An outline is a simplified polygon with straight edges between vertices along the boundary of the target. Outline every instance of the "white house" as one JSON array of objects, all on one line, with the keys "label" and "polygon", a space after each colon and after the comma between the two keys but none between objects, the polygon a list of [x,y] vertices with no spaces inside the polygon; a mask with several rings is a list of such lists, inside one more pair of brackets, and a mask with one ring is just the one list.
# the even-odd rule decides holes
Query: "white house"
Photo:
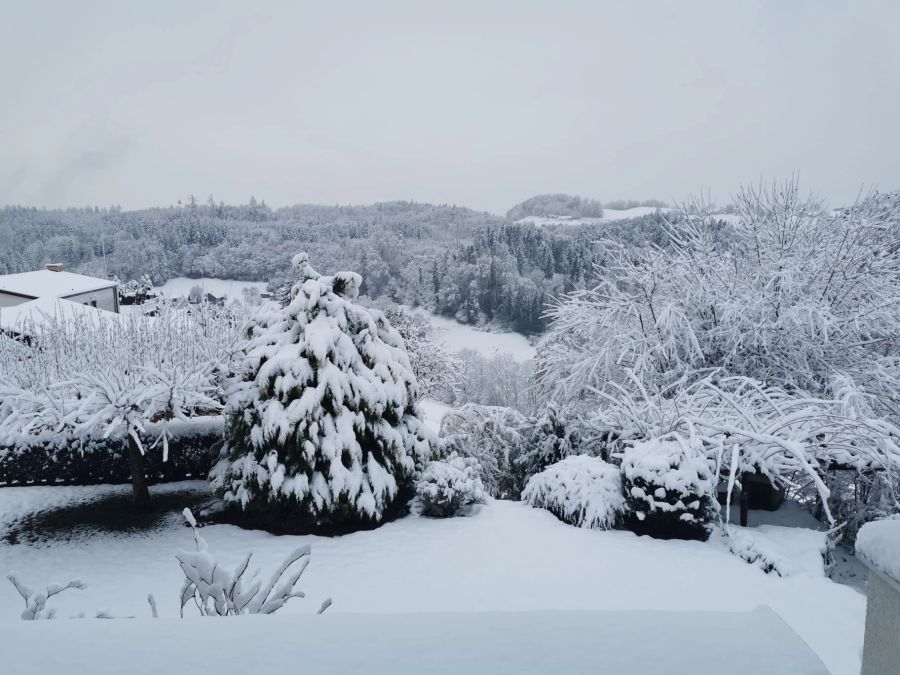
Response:
[{"label": "white house", "polygon": [[43,270],[0,276],[0,308],[16,306],[36,299],[49,297],[63,299],[117,313],[119,312],[117,282],[63,271],[61,265],[52,264]]},{"label": "white house", "polygon": [[108,316],[119,314],[118,284],[113,281],[62,271],[61,265],[53,264],[42,270],[0,276],[0,329],[12,330],[28,321],[40,320],[41,316],[71,316],[92,313]]}]

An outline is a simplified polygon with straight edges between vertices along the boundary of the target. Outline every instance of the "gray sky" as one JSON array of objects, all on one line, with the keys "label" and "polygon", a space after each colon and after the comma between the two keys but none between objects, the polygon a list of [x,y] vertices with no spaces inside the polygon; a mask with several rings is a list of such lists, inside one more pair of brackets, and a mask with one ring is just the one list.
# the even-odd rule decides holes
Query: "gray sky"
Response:
[{"label": "gray sky", "polygon": [[900,1],[600,2],[449,1],[291,2],[132,2],[0,0],[0,202],[51,206],[118,203],[127,208],[170,204],[191,194],[244,203],[251,194],[276,206],[299,202],[354,203],[400,199],[458,204],[498,212],[538,192],[568,192],[605,200],[625,198],[680,199],[704,187],[722,204],[740,184],[800,172],[802,185],[838,203],[854,198],[861,185],[900,190]]}]

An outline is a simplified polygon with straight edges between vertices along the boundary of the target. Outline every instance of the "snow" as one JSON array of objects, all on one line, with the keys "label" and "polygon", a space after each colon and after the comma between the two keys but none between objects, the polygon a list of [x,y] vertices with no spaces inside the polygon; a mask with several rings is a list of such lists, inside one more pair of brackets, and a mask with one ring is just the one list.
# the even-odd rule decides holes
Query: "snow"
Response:
[{"label": "snow", "polygon": [[628,209],[612,209],[604,208],[602,218],[577,218],[569,216],[528,216],[517,221],[517,223],[533,224],[537,226],[558,225],[578,226],[583,225],[593,225],[621,220],[636,218],[660,212],[665,213],[673,210],[669,208],[644,207],[636,207]]},{"label": "snow", "polygon": [[514,332],[490,332],[437,315],[420,308],[409,310],[415,315],[427,318],[431,323],[433,340],[439,343],[443,342],[449,351],[456,352],[469,349],[488,357],[507,352],[517,361],[527,361],[535,357],[536,349],[525,336]]},{"label": "snow", "polygon": [[170,298],[187,297],[193,287],[200,286],[204,293],[209,293],[216,297],[226,297],[241,300],[243,288],[255,288],[261,293],[265,293],[267,289],[267,282],[231,280],[207,277],[196,279],[184,277],[176,277],[166,281],[162,286],[156,287],[156,291]]},{"label": "snow", "polygon": [[[401,658],[429,653],[437,623],[419,633],[414,625],[426,626],[427,612],[511,612],[561,610],[559,640],[569,634],[580,637],[572,644],[589,644],[594,673],[598,653],[611,660],[627,659],[631,667],[609,667],[609,672],[635,672],[635,654],[658,653],[640,641],[657,634],[651,609],[686,612],[743,612],[767,604],[815,651],[834,675],[858,675],[865,611],[864,595],[806,570],[785,578],[765,574],[711,542],[653,540],[627,532],[586,530],[565,525],[548,512],[520,503],[491,500],[466,518],[439,519],[407,517],[373,530],[339,537],[279,536],[222,525],[203,528],[203,536],[222,564],[232,568],[251,550],[255,566],[271,570],[297,547],[310,543],[313,556],[300,584],[308,599],[294,600],[259,631],[287,631],[304,637],[296,658],[316,658],[310,650],[327,637],[308,632],[301,614],[312,614],[326,596],[334,597],[334,605],[322,618],[331,623],[327,639],[356,644],[340,626],[354,620],[345,613],[416,613],[415,618],[383,617],[361,621],[381,634],[402,636],[403,647],[380,641],[377,649]],[[166,629],[165,617],[177,617],[182,574],[173,554],[192,545],[192,534],[179,515],[151,533],[81,534],[77,539],[0,545],[3,571],[17,569],[32,587],[77,578],[87,583],[87,590],[68,592],[52,600],[62,617],[106,607],[115,616],[149,616],[146,594],[153,593],[159,607],[161,627],[142,621],[105,621],[99,629],[90,621],[57,624],[40,630],[20,625],[21,599],[10,584],[0,585],[0,614],[5,642],[20,646],[4,654],[4,672],[22,672],[24,659],[33,658],[36,641],[55,645],[53,650],[41,650],[42,658],[83,659],[102,642],[89,640],[91,630],[103,630],[102,649],[118,644],[160,652],[128,661],[137,668],[158,664],[159,657],[185,665],[215,654],[223,644],[264,644],[281,660],[288,657],[277,650],[297,640],[272,640],[250,637],[252,622],[235,629],[218,627],[241,618],[216,622],[216,648],[194,648],[194,636],[180,622]],[[720,637],[736,635],[741,644],[769,644],[771,633],[761,625],[726,624],[721,616],[679,615],[677,620],[694,642],[678,640],[671,654],[698,653],[697,641],[702,641],[703,664],[729,663],[729,672],[768,657],[769,649],[753,649],[753,659],[711,658]],[[499,627],[489,616],[463,619],[451,615],[433,619],[469,625],[474,635],[486,635],[498,650],[545,634]],[[102,494],[111,488],[0,488],[0,513],[6,514],[10,504],[60,502],[52,490]],[[572,611],[638,611],[632,618],[648,628],[638,634],[628,654],[619,645],[619,627],[629,625],[628,614],[574,620]],[[574,673],[560,664],[573,650],[557,642],[540,642],[540,655],[554,657],[554,671]],[[505,615],[508,621],[532,621],[545,632],[557,619]],[[142,640],[114,639],[118,631],[141,630]],[[646,667],[641,672],[699,672],[695,661],[692,670]],[[440,642],[462,654],[460,650],[449,629]],[[121,668],[121,662],[104,657],[95,667]],[[758,672],[818,672],[797,666]],[[261,650],[228,649],[231,658],[246,651],[259,658]],[[598,626],[614,626],[615,638],[604,637]],[[343,649],[328,648],[323,653],[339,659]],[[250,667],[246,672],[278,672],[272,669]],[[351,653],[369,654],[362,642]],[[550,670],[544,662],[537,662],[538,673]],[[726,640],[732,653],[744,648]],[[218,630],[238,630],[233,639]],[[717,620],[732,628],[716,631]],[[184,482],[162,487],[185,489]],[[589,636],[577,626],[591,626]],[[145,630],[162,630],[158,638]],[[36,489],[35,497],[21,496]]]},{"label": "snow", "polygon": [[[772,611],[762,607],[746,612],[583,612],[397,614],[389,616],[328,612],[321,616],[245,616],[213,621],[139,618],[131,621],[85,621],[20,622],[4,627],[3,672],[7,675],[33,675],[36,671],[100,675],[153,675],[170,672],[240,675],[247,673],[366,673],[370,675],[454,675],[458,673],[499,673],[520,675],[618,673],[665,673],[669,675],[711,675],[721,673],[726,663],[729,675],[757,675],[763,673],[791,673],[797,675],[829,675],[823,664]],[[766,649],[752,648],[752,658],[734,658],[745,652],[747,636]]]},{"label": "snow", "polygon": [[890,577],[900,584],[900,518],[895,517],[887,519],[866,523],[858,532],[856,543],[856,552],[865,562]]},{"label": "snow", "polygon": [[418,401],[425,417],[425,424],[436,433],[439,433],[442,419],[447,412],[452,409],[450,406],[435,400],[426,398]]},{"label": "snow", "polygon": [[7,275],[0,275],[0,292],[5,291],[37,298],[44,297],[60,297],[90,292],[112,287],[117,284],[113,281],[62,271],[54,272],[47,269]]}]

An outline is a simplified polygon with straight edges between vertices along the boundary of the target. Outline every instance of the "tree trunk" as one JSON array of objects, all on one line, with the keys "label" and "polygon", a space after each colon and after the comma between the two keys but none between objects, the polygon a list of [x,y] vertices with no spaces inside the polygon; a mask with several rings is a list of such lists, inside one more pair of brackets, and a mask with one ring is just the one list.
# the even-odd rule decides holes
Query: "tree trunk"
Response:
[{"label": "tree trunk", "polygon": [[135,440],[129,435],[128,438],[128,452],[131,469],[131,475],[134,505],[141,510],[145,510],[149,508],[150,504],[150,496],[145,473],[143,455]]},{"label": "tree trunk", "polygon": [[741,481],[740,506],[740,525],[744,527],[748,526],[749,494],[749,478],[751,474],[746,472],[742,474]]}]

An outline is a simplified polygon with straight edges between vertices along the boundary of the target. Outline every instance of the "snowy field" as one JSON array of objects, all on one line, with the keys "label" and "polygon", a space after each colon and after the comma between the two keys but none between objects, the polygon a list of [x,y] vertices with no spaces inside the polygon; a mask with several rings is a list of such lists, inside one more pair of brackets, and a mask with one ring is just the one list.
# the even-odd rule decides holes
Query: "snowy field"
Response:
[{"label": "snowy field", "polygon": [[[528,223],[538,226],[566,226],[593,225],[637,218],[658,212],[665,213],[671,212],[675,209],[669,208],[645,207],[636,207],[629,209],[604,209],[602,218],[579,218],[563,216],[528,216],[517,221],[519,223]],[[721,213],[713,215],[717,218],[729,222],[734,222],[738,219],[736,214]]]},{"label": "snowy field", "polygon": [[187,297],[194,286],[200,286],[205,293],[209,293],[217,297],[242,298],[242,292],[244,288],[255,288],[261,293],[266,292],[267,282],[242,281],[227,279],[208,278],[193,279],[185,277],[175,277],[167,281],[155,290],[170,298]]},{"label": "snowy field", "polygon": [[[797,559],[796,572],[785,579],[766,574],[726,552],[716,543],[654,540],[623,531],[603,532],[574,528],[522,503],[491,501],[470,517],[436,520],[410,516],[377,529],[336,538],[279,536],[222,525],[204,528],[203,535],[222,564],[233,567],[248,550],[265,575],[302,542],[312,544],[312,562],[298,585],[308,598],[294,600],[275,618],[312,614],[326,596],[334,599],[330,620],[343,613],[373,613],[570,611],[615,611],[746,612],[763,605],[770,607],[803,639],[835,675],[858,674],[866,600],[859,592],[824,578],[821,567],[810,563],[809,550],[781,551]],[[174,513],[152,530],[127,533],[80,531],[75,536],[0,544],[3,571],[18,570],[32,586],[79,578],[89,586],[85,591],[68,591],[53,600],[63,617],[105,609],[116,616],[148,617],[147,593],[155,595],[161,617],[177,617],[181,572],[173,556],[176,551],[192,547],[191,533]],[[0,531],[29,511],[115,492],[128,493],[131,487],[0,488]],[[0,585],[0,624],[17,624],[22,602],[10,584]],[[717,633],[701,631],[702,620],[694,615],[683,615],[706,658],[714,652]],[[190,489],[202,494],[204,482],[165,485],[167,492]],[[17,627],[16,636],[36,629]],[[754,655],[769,647],[755,644]],[[782,672],[822,672],[790,669]],[[757,635],[756,628],[740,635]]]},{"label": "snowy field", "polygon": [[507,351],[516,361],[526,361],[535,357],[536,349],[525,336],[514,332],[490,332],[444,317],[435,315],[421,308],[411,310],[413,314],[428,318],[432,327],[432,336],[435,342],[444,343],[449,351],[456,352],[466,349],[472,350],[489,357]]}]

